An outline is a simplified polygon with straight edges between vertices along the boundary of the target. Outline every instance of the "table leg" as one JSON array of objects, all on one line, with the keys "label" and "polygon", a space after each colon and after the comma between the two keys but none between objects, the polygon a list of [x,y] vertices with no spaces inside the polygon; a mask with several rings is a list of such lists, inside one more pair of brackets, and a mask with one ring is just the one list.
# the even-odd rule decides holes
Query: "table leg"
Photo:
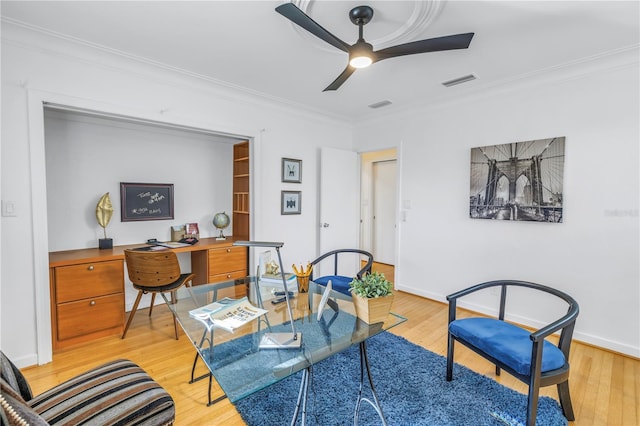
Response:
[{"label": "table leg", "polygon": [[200,355],[196,353],[192,369],[190,384],[192,384],[202,379],[207,377],[209,378],[208,391],[208,401],[207,406],[210,406],[227,398],[226,393],[216,399],[212,400],[211,396],[212,380],[213,376],[211,372],[202,375],[196,378],[194,378],[196,364],[198,359]]},{"label": "table leg", "polygon": [[[360,343],[360,386],[354,414],[354,425],[358,424],[359,413],[361,404],[364,401],[370,404],[376,411],[382,421],[383,426],[387,426],[387,423],[381,408],[379,402],[372,379],[366,348],[366,342],[364,341]],[[362,396],[363,390],[365,371],[368,380],[371,393],[374,401],[371,400]]]},{"label": "table leg", "polygon": [[310,366],[302,371],[302,376],[299,393],[293,417],[291,422],[291,426],[294,426],[297,420],[300,411],[301,406],[302,408],[301,426],[306,426],[306,407],[308,392],[309,385],[312,374],[312,367]]},{"label": "table leg", "polygon": [[[228,397],[225,394],[219,397],[212,401],[211,395],[212,381],[213,376],[211,372],[202,375],[198,377],[194,377],[195,375],[195,371],[198,358],[201,356],[198,350],[196,353],[192,367],[190,384],[192,384],[207,377],[209,378],[208,391],[208,401],[207,406],[210,406]],[[197,348],[201,348],[205,342],[209,342],[210,347],[214,346],[213,345],[213,328],[209,332],[209,336],[207,336],[207,330],[205,329],[201,340]]]}]

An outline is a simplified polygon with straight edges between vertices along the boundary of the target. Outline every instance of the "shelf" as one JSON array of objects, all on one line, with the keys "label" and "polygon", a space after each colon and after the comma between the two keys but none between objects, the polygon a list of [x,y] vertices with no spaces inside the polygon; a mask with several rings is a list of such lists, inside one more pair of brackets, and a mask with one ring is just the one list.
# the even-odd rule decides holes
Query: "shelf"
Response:
[{"label": "shelf", "polygon": [[233,203],[232,210],[233,220],[232,218],[233,228],[232,233],[234,237],[242,239],[249,239],[250,229],[250,193],[250,158],[249,160],[250,149],[249,142],[245,141],[234,145],[233,152]]}]

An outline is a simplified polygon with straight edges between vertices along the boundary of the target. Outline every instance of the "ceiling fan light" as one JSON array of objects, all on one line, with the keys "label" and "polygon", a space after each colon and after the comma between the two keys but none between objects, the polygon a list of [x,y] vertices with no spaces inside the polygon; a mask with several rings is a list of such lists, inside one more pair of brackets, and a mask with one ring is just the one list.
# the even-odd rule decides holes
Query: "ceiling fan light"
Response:
[{"label": "ceiling fan light", "polygon": [[366,56],[359,56],[351,58],[349,63],[352,67],[357,68],[364,68],[369,66],[372,64],[372,60],[370,57]]},{"label": "ceiling fan light", "polygon": [[349,63],[352,67],[357,68],[363,68],[367,67],[373,63],[373,49],[372,45],[360,39],[355,45],[353,45],[350,51],[350,58]]}]

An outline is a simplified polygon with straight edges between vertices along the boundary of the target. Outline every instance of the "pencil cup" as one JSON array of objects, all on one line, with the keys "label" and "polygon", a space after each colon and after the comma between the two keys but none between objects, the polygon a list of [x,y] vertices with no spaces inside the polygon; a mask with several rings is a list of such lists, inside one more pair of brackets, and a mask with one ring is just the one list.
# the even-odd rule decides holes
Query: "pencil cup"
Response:
[{"label": "pencil cup", "polygon": [[300,293],[304,293],[308,292],[309,288],[309,275],[297,275],[297,279],[298,291]]}]

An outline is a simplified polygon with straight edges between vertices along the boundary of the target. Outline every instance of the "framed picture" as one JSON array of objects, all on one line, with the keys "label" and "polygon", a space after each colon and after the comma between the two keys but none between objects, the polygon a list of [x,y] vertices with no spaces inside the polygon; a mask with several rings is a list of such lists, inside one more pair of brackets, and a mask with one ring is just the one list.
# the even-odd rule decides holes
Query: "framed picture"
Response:
[{"label": "framed picture", "polygon": [[173,184],[131,183],[120,183],[121,203],[121,222],[135,221],[160,220],[174,219],[174,203]]},{"label": "framed picture", "polygon": [[564,191],[563,184],[565,152],[565,136],[481,147],[471,149],[469,214],[472,219],[562,223],[564,211],[563,207]]},{"label": "framed picture", "polygon": [[301,183],[301,176],[302,160],[299,160],[287,158],[282,158],[282,182],[297,183]]},{"label": "framed picture", "polygon": [[281,215],[301,214],[301,191],[281,191]]}]

